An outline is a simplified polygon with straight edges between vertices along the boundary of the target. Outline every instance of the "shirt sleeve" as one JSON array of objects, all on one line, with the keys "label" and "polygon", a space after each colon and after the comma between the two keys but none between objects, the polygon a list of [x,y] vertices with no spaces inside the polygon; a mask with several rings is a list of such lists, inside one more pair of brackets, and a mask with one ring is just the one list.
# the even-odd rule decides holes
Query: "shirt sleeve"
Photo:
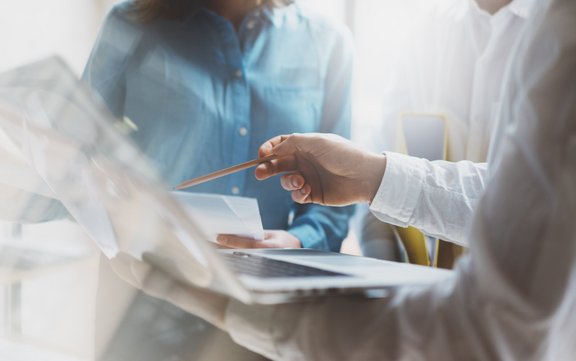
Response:
[{"label": "shirt sleeve", "polygon": [[142,35],[138,27],[127,19],[128,3],[122,3],[114,7],[107,16],[104,22],[84,70],[82,77],[85,82],[89,84],[95,93],[100,96],[111,112],[118,117],[123,116],[125,95],[125,72],[129,64],[131,56],[138,48]]},{"label": "shirt sleeve", "polygon": [[371,204],[370,209],[374,215],[384,222],[403,227],[413,226],[418,228],[429,235],[461,244],[466,245],[466,231],[470,225],[473,214],[486,185],[487,179],[487,163],[475,163],[468,161],[454,162],[438,161],[430,161],[397,153],[386,152],[387,162],[385,174],[380,187]]},{"label": "shirt sleeve", "polygon": [[303,303],[272,306],[248,306],[232,302],[228,308],[227,325],[235,340],[274,359],[305,360],[396,360],[401,359],[462,360],[468,359],[489,360],[559,360],[572,359],[576,349],[573,339],[576,329],[576,271],[576,224],[573,220],[576,208],[576,88],[573,76],[576,72],[576,36],[572,28],[576,15],[576,3],[570,0],[553,1],[544,23],[537,17],[532,24],[538,31],[522,42],[517,58],[523,62],[513,70],[509,89],[523,89],[508,93],[502,118],[508,122],[493,179],[478,207],[471,230],[471,252],[459,264],[452,280],[428,287],[400,287],[385,299],[328,298]]},{"label": "shirt sleeve", "polygon": [[[325,91],[322,109],[320,132],[337,134],[350,139],[351,127],[351,91],[353,71],[353,47],[350,33],[343,28],[338,31],[329,31],[329,35],[338,34],[334,39],[334,43],[329,55],[324,87]],[[348,233],[350,216],[354,213],[354,207],[329,207],[318,205],[296,205],[293,222],[288,230],[294,236],[299,239],[303,247],[334,251],[338,252],[344,239]]]}]

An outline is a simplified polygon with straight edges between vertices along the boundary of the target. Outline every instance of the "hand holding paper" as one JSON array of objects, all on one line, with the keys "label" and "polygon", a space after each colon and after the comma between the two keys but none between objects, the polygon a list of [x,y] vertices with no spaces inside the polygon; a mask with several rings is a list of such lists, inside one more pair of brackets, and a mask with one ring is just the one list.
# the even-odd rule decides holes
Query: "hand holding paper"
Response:
[{"label": "hand holding paper", "polygon": [[301,244],[300,240],[288,232],[283,230],[272,230],[264,232],[264,238],[260,240],[238,236],[238,235],[221,234],[217,238],[218,243],[229,248],[301,248]]},{"label": "hand holding paper", "polygon": [[260,241],[264,240],[264,232],[256,199],[251,198],[210,194],[179,192],[173,192],[173,194],[190,215],[197,220],[197,224],[203,228],[205,234],[209,235],[212,242],[217,242],[217,238],[219,234],[232,234],[245,239],[252,239],[255,241]]}]

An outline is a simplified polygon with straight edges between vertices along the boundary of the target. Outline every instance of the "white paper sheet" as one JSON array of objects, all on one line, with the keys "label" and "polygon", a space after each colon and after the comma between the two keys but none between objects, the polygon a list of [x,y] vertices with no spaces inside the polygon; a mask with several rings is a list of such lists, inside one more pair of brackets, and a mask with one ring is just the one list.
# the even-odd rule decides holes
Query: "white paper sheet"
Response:
[{"label": "white paper sheet", "polygon": [[210,237],[210,241],[215,242],[218,234],[231,234],[262,240],[264,236],[264,232],[258,206],[257,200],[252,198],[211,194],[183,192],[173,192],[173,194],[186,210],[197,222]]}]

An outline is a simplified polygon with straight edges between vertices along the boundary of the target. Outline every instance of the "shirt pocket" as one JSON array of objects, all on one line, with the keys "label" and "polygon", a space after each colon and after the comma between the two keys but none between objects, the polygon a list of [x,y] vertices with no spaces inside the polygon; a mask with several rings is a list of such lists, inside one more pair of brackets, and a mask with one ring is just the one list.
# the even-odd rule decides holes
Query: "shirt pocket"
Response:
[{"label": "shirt pocket", "polygon": [[138,127],[138,131],[132,134],[132,138],[151,160],[155,162],[160,171],[170,183],[200,171],[195,170],[211,160],[207,155],[220,156],[218,142],[212,142],[220,139],[220,124],[214,121],[214,110],[208,106],[206,98],[197,90],[198,84],[192,82],[196,79],[186,73],[178,72],[161,51],[154,51],[133,66],[128,75],[126,84],[125,113]]},{"label": "shirt pocket", "polygon": [[297,132],[302,133],[315,132],[319,131],[322,105],[322,93],[319,89],[311,87],[276,87],[266,89],[265,94],[265,109],[267,124],[267,134],[271,136],[281,134],[288,134]]}]

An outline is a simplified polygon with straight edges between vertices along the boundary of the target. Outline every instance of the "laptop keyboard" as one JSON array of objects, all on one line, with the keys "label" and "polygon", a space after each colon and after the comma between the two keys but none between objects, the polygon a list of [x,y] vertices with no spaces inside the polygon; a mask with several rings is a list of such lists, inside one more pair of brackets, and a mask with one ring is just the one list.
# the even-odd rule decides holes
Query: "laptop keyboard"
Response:
[{"label": "laptop keyboard", "polygon": [[287,262],[259,256],[242,252],[234,252],[230,253],[223,253],[224,258],[236,273],[253,276],[261,278],[275,278],[298,277],[336,276],[348,276],[344,274],[328,271],[312,267]]}]

